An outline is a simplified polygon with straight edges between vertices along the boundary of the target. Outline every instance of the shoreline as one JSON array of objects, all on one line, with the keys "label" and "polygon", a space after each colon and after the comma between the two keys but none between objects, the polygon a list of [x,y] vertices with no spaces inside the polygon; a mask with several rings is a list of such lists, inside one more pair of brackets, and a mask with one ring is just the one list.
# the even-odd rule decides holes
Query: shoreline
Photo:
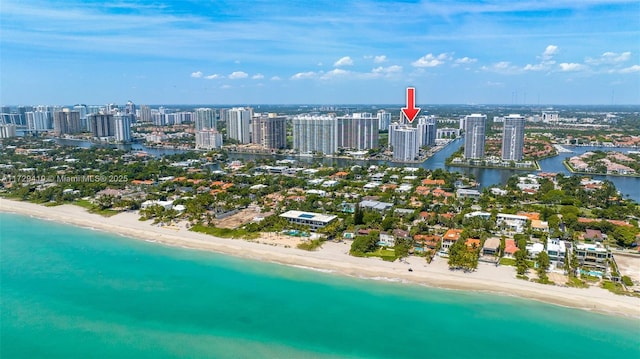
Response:
[{"label": "shoreline", "polygon": [[[386,262],[372,258],[362,258],[349,256],[349,242],[325,242],[318,251],[308,251],[269,242],[269,237],[260,242],[221,238],[189,231],[183,227],[171,228],[155,226],[149,221],[139,221],[137,213],[129,212],[120,213],[108,218],[87,212],[84,208],[69,204],[52,207],[0,198],[0,212],[18,214],[86,228],[169,246],[190,249],[210,251],[230,256],[267,262],[326,273],[370,280],[379,280],[444,289],[468,291],[522,298],[566,307],[591,311],[627,318],[640,318],[640,298],[613,294],[605,289],[590,287],[586,289],[544,285],[515,278],[515,269],[507,266],[480,265],[477,271],[469,273],[448,270],[447,260],[437,257],[430,265],[421,257],[408,257],[405,262]],[[414,269],[409,273],[408,268]]]}]

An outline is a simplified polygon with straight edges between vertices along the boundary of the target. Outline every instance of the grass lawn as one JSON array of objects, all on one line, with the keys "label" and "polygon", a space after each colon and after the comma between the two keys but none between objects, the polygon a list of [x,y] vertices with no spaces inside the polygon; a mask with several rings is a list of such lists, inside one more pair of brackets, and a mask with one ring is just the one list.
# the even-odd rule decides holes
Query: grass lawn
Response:
[{"label": "grass lawn", "polygon": [[504,257],[500,259],[499,263],[500,265],[515,266],[516,264],[516,263],[515,259],[511,258],[508,258]]},{"label": "grass lawn", "polygon": [[383,248],[379,248],[379,249],[373,252],[368,253],[364,254],[368,257],[379,257],[386,261],[390,261],[391,262],[393,261],[397,258],[394,249]]},{"label": "grass lawn", "polygon": [[77,200],[73,202],[70,203],[85,208],[88,212],[98,214],[105,217],[109,217],[117,214],[121,212],[108,209],[98,210],[90,201],[86,200]]},{"label": "grass lawn", "polygon": [[189,230],[197,232],[208,234],[214,236],[225,238],[230,238],[234,239],[238,238],[243,239],[255,239],[259,237],[259,233],[255,233],[249,232],[243,229],[231,229],[214,227],[210,226],[200,225],[195,225]]}]

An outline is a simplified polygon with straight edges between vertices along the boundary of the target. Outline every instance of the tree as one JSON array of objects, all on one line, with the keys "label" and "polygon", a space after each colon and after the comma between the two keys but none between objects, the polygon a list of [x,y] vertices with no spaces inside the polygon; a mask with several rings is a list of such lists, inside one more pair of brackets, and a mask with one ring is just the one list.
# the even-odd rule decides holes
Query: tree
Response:
[{"label": "tree", "polygon": [[377,247],[377,243],[379,239],[379,232],[373,230],[369,235],[365,236],[357,236],[354,240],[351,246],[350,250],[350,254],[356,256],[363,256],[365,253],[374,251]]},{"label": "tree", "polygon": [[634,242],[638,230],[636,228],[629,226],[617,226],[612,233],[614,239],[621,245],[627,247],[631,246]]},{"label": "tree", "polygon": [[537,265],[537,273],[539,278],[541,282],[545,282],[548,281],[547,271],[550,265],[550,262],[548,254],[544,251],[542,251],[537,255],[536,259]]},{"label": "tree", "polygon": [[354,212],[354,224],[356,225],[360,225],[364,224],[364,214],[362,210],[359,205],[360,204],[356,204]]},{"label": "tree", "polygon": [[527,261],[527,251],[525,250],[519,250],[515,252],[515,257],[517,273],[519,275],[525,275],[529,267]]}]

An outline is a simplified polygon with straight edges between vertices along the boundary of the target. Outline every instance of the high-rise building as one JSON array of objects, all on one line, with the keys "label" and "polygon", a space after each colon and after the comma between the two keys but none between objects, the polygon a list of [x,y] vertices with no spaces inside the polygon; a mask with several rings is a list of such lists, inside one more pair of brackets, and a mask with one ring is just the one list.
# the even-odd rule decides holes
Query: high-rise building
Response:
[{"label": "high-rise building", "polygon": [[80,114],[80,118],[82,131],[87,131],[89,130],[88,119],[88,115],[87,106],[82,104],[78,104],[80,105],[75,105],[73,108],[74,111],[78,111]]},{"label": "high-rise building", "polygon": [[196,131],[196,149],[216,149],[222,147],[223,141],[222,134],[218,133],[216,129],[204,129],[206,130]]},{"label": "high-rise building", "polygon": [[195,129],[196,131],[200,131],[206,129],[216,129],[216,113],[215,109],[209,108],[199,108],[194,111],[194,115]]},{"label": "high-rise building", "polygon": [[391,113],[387,112],[384,110],[378,110],[377,115],[379,130],[384,130],[384,131],[388,130],[389,126],[391,123]]},{"label": "high-rise building", "polygon": [[227,137],[236,140],[241,144],[246,144],[250,143],[250,123],[252,115],[252,109],[246,108],[232,108],[226,112],[227,118]]},{"label": "high-rise building", "polygon": [[139,116],[141,122],[147,123],[152,121],[152,114],[151,109],[149,106],[145,105],[141,105],[139,111],[139,113],[138,118]]},{"label": "high-rise building", "polygon": [[326,154],[333,154],[338,151],[337,136],[337,121],[335,117],[327,116],[310,116],[298,116],[293,119],[293,149],[305,154],[317,153]]},{"label": "high-rise building", "polygon": [[484,158],[485,148],[485,139],[486,115],[475,114],[465,116],[464,123],[465,121],[465,133],[464,156],[465,159],[479,159]]},{"label": "high-rise building", "polygon": [[0,138],[5,138],[16,137],[17,134],[16,129],[16,125],[14,124],[0,124]]},{"label": "high-rise building", "polygon": [[88,119],[89,127],[89,131],[92,133],[93,137],[99,138],[103,138],[115,136],[115,130],[114,115],[109,113],[108,114],[101,113],[97,114],[91,114]]},{"label": "high-rise building", "polygon": [[276,149],[286,148],[286,117],[277,115],[276,113],[270,113],[267,115],[261,114],[261,115],[253,117],[251,126],[252,128],[251,139],[252,137],[252,143],[261,145],[263,148]]},{"label": "high-rise building", "polygon": [[507,117],[504,117],[503,126],[502,158],[504,160],[520,161],[523,157],[524,139],[525,118],[518,114],[512,114]]},{"label": "high-rise building", "polygon": [[127,114],[120,114],[113,117],[114,129],[114,134],[116,142],[122,142],[127,143],[131,141],[131,127],[132,119],[133,115]]},{"label": "high-rise building", "polygon": [[54,131],[56,135],[73,134],[79,133],[83,130],[81,128],[80,113],[77,111],[71,111],[66,108],[62,110],[54,112]]},{"label": "high-rise building", "polygon": [[50,118],[49,112],[45,111],[31,111],[24,113],[27,121],[27,127],[28,131],[34,132],[38,132],[50,130],[52,128]]},{"label": "high-rise building", "polygon": [[435,116],[431,115],[432,116],[423,116],[418,119],[417,129],[418,141],[419,146],[433,146],[436,144],[437,132],[437,124]]},{"label": "high-rise building", "polygon": [[407,162],[412,161],[419,155],[419,149],[417,128],[411,126],[407,124],[394,123],[389,126],[389,144],[392,148],[393,152],[393,161]]},{"label": "high-rise building", "polygon": [[351,149],[362,150],[376,148],[378,147],[379,127],[379,121],[377,117],[373,117],[371,113],[355,113],[351,115],[337,118],[337,125],[338,147]]}]

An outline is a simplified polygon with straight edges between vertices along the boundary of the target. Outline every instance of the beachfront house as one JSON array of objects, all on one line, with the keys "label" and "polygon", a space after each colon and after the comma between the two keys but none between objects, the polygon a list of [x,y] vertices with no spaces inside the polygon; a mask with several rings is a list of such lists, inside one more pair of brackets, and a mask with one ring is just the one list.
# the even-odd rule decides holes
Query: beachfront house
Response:
[{"label": "beachfront house", "polygon": [[483,245],[482,251],[482,255],[489,256],[498,256],[500,247],[500,238],[494,237],[492,237],[487,239]]},{"label": "beachfront house", "polygon": [[441,251],[445,253],[448,253],[450,247],[456,242],[460,239],[460,234],[461,236],[462,230],[460,229],[449,229],[444,235],[442,239],[442,246]]},{"label": "beachfront house", "polygon": [[290,223],[309,226],[311,231],[316,231],[319,229],[324,227],[338,218],[337,216],[333,215],[327,215],[318,213],[290,210],[280,215],[280,217],[287,219]]},{"label": "beachfront house", "polygon": [[608,262],[612,257],[612,253],[600,243],[588,244],[583,243],[575,245],[575,253],[580,265],[584,268],[604,272],[606,272],[608,268]]},{"label": "beachfront house", "polygon": [[514,239],[506,239],[505,242],[504,256],[508,258],[513,258],[515,257],[515,253],[520,250],[516,244]]},{"label": "beachfront house", "polygon": [[381,246],[388,247],[394,247],[395,245],[395,239],[394,235],[382,232],[381,232],[379,236],[379,240],[377,244]]},{"label": "beachfront house", "polygon": [[565,242],[556,238],[557,239],[547,239],[547,246],[546,251],[548,255],[550,261],[551,269],[559,268],[564,267],[565,261],[566,251],[567,251]]}]

